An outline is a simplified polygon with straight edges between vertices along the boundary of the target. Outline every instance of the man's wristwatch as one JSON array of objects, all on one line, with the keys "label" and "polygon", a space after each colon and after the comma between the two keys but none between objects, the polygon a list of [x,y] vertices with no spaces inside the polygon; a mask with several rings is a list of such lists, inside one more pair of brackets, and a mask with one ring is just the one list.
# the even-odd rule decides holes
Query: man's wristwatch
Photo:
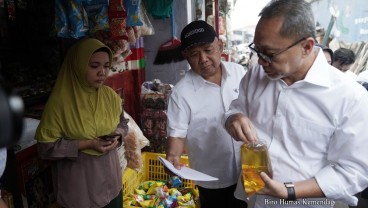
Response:
[{"label": "man's wristwatch", "polygon": [[296,200],[296,196],[294,186],[295,185],[291,182],[285,182],[284,184],[287,189],[288,196],[286,200],[290,201],[294,201]]}]

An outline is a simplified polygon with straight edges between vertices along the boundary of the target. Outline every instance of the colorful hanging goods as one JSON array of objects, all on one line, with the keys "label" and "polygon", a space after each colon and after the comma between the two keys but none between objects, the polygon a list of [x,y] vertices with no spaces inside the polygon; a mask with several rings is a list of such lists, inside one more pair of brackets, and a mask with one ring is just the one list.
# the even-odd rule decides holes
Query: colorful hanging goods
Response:
[{"label": "colorful hanging goods", "polygon": [[110,2],[109,0],[108,14],[111,39],[116,40],[118,40],[123,39],[128,40],[128,38],[126,28],[126,22],[127,14],[125,8],[124,8],[122,0],[111,0]]},{"label": "colorful hanging goods", "polygon": [[89,33],[91,35],[101,30],[108,30],[109,28],[108,15],[107,17],[108,9],[108,0],[90,0],[86,1],[83,1],[83,6],[86,11],[88,17]]},{"label": "colorful hanging goods", "polygon": [[139,12],[140,8],[141,0],[124,0],[124,5],[127,11],[127,25],[128,27],[139,26],[143,26],[143,22],[141,20],[139,15],[140,11]]}]

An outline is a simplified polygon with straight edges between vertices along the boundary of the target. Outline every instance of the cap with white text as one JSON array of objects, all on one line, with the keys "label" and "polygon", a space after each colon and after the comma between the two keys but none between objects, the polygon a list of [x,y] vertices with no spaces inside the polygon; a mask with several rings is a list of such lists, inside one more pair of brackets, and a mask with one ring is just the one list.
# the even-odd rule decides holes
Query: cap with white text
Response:
[{"label": "cap with white text", "polygon": [[211,43],[214,41],[215,37],[219,37],[218,36],[213,27],[206,22],[202,20],[196,20],[184,27],[181,33],[181,46],[182,50],[184,50],[194,45],[200,44]]}]

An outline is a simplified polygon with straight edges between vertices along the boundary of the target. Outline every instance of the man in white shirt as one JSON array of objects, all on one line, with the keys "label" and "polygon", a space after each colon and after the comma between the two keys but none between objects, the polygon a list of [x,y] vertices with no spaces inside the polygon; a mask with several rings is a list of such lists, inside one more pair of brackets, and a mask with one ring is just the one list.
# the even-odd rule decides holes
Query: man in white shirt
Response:
[{"label": "man in white shirt", "polygon": [[166,154],[167,158],[176,168],[180,168],[180,157],[186,150],[191,168],[220,179],[208,182],[202,181],[194,181],[198,188],[201,208],[221,208],[225,207],[238,208],[245,208],[247,204],[233,197],[240,171],[240,142],[234,141],[222,126],[222,119],[232,100],[238,97],[239,83],[245,73],[244,68],[239,64],[221,61],[221,54],[223,50],[223,44],[212,27],[204,21],[193,21],[184,28],[181,34],[181,38],[183,54],[192,68],[187,73],[174,87],[169,101],[167,113],[168,121],[168,138]]},{"label": "man in white shirt", "polygon": [[[368,94],[363,87],[353,80],[345,76],[326,62],[323,52],[314,46],[315,42],[314,32],[315,24],[310,4],[303,0],[280,0],[271,2],[260,12],[261,17],[256,27],[254,41],[250,47],[259,58],[259,64],[248,70],[239,87],[240,91],[238,99],[234,100],[224,118],[225,127],[235,140],[247,143],[254,141],[260,138],[266,141],[272,165],[273,179],[264,173],[260,174],[266,186],[255,195],[255,206],[260,208],[269,207],[332,207],[339,201],[355,206],[358,200],[354,195],[368,186],[368,135],[366,131],[368,114]],[[245,192],[237,197],[245,198]]]}]

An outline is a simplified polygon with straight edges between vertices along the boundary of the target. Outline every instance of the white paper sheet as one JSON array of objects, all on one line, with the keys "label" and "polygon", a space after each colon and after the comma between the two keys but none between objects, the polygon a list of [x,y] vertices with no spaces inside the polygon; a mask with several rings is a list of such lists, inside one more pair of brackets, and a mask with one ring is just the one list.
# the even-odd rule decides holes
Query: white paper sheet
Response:
[{"label": "white paper sheet", "polygon": [[190,168],[184,166],[179,170],[174,167],[169,161],[159,156],[158,157],[158,158],[163,164],[166,167],[172,172],[178,176],[185,179],[199,181],[211,181],[218,180],[218,178],[213,177],[203,173]]}]

